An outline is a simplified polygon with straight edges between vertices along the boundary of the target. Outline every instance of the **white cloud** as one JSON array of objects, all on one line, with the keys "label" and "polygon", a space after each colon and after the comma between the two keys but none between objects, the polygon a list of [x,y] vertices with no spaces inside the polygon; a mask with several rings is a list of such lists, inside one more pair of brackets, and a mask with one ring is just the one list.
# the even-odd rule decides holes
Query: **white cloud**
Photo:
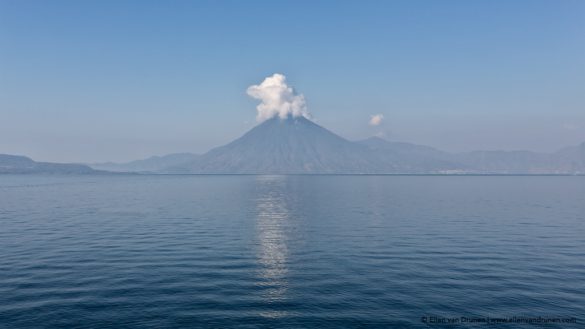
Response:
[{"label": "white cloud", "polygon": [[370,122],[369,120],[369,125],[373,126],[377,126],[381,124],[384,118],[383,114],[378,114],[374,115],[371,115]]},{"label": "white cloud", "polygon": [[303,116],[310,119],[310,114],[307,109],[305,99],[302,94],[297,94],[293,88],[287,85],[285,76],[277,73],[264,79],[264,81],[258,85],[252,85],[247,90],[247,94],[253,98],[260,100],[261,102],[257,107],[257,121],[263,121],[274,117],[278,115],[281,119],[285,119],[290,115],[294,117]]}]

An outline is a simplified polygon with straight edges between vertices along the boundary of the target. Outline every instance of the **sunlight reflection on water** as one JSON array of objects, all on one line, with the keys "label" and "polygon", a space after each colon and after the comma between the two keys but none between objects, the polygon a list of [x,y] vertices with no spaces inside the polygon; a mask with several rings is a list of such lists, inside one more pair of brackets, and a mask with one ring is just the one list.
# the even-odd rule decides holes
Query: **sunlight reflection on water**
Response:
[{"label": "sunlight reflection on water", "polygon": [[[286,299],[286,295],[288,284],[286,277],[288,271],[287,264],[287,260],[288,250],[286,242],[287,239],[285,227],[285,223],[289,218],[289,214],[283,188],[286,182],[284,176],[258,176],[257,181],[259,190],[259,194],[257,200],[257,220],[256,225],[259,244],[258,253],[259,262],[262,266],[259,275],[261,284],[265,289],[263,296],[268,303],[272,303]],[[274,310],[269,312],[262,312],[260,315],[264,317],[275,318],[287,316],[287,312]]]}]

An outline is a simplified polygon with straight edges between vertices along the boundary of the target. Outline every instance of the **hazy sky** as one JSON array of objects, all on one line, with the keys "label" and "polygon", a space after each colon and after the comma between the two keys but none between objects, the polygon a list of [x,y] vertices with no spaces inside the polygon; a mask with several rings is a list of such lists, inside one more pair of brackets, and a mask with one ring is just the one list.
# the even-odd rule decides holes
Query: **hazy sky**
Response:
[{"label": "hazy sky", "polygon": [[37,160],[90,162],[111,160],[121,161],[174,152],[202,152],[240,136],[255,124],[257,100],[247,96],[247,89],[275,73],[285,74],[288,84],[304,95],[308,110],[319,124],[351,140],[382,134],[391,140],[410,141],[452,151],[479,149],[524,149],[548,151],[585,141],[585,1],[552,0],[548,1],[132,1],[58,1],[0,0],[0,153],[27,155]]}]

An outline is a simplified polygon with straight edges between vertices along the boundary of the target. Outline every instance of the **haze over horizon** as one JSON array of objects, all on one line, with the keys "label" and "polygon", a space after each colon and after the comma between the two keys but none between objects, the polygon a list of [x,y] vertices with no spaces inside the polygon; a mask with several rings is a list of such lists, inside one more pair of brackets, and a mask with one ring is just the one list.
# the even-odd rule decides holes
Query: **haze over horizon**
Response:
[{"label": "haze over horizon", "polygon": [[4,0],[0,2],[0,153],[25,155],[39,161],[70,162],[126,161],[177,152],[201,153],[235,139],[266,118],[291,113],[307,117],[343,137],[354,141],[376,135],[389,139],[427,145],[448,151],[493,150],[528,150],[546,152],[585,142],[585,1],[557,1],[424,2],[345,2],[331,1],[284,3],[258,2],[255,7],[241,2],[176,1],[172,7],[153,1],[63,1],[57,2]]}]

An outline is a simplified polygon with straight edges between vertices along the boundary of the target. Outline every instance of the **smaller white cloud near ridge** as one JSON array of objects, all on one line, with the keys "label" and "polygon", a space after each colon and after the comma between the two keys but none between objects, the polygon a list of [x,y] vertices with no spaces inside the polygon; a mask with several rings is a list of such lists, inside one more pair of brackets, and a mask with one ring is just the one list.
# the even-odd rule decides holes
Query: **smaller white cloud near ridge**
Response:
[{"label": "smaller white cloud near ridge", "polygon": [[288,85],[284,75],[276,73],[266,78],[258,85],[253,85],[247,88],[247,94],[251,97],[262,101],[257,107],[257,121],[260,122],[274,117],[278,115],[281,119],[286,119],[289,115],[295,117],[303,116],[310,119],[310,113],[308,112],[304,96],[296,93],[294,89]]},{"label": "smaller white cloud near ridge", "polygon": [[373,126],[377,126],[381,124],[384,118],[384,115],[382,114],[374,114],[376,115],[371,115],[370,122],[369,120],[369,125]]}]

